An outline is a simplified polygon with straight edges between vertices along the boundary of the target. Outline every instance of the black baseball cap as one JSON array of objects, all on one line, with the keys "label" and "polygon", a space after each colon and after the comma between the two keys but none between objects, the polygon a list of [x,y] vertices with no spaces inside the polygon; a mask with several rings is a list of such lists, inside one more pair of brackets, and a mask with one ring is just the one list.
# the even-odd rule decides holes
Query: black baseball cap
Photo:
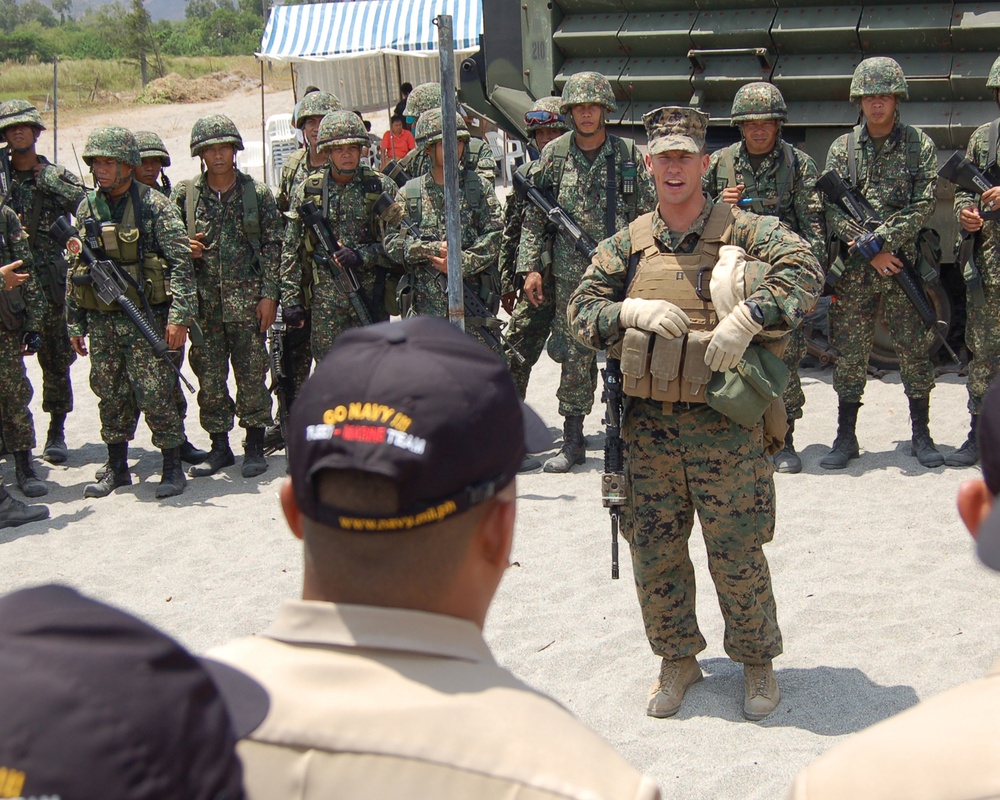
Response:
[{"label": "black baseball cap", "polygon": [[[287,446],[290,472],[297,504],[304,515],[328,527],[369,532],[403,531],[445,519],[489,499],[515,477],[526,453],[546,450],[553,438],[539,416],[522,402],[508,368],[496,354],[443,318],[414,317],[391,323],[382,323],[343,332],[299,393],[291,411]],[[399,491],[399,508],[391,515],[368,516],[319,501],[315,479],[326,469],[358,470],[393,479]]]},{"label": "black baseball cap", "polygon": [[267,714],[267,692],[243,673],[221,663],[197,659],[167,635],[122,611],[86,597],[65,586],[49,585],[17,591],[0,599],[0,776],[5,776],[0,792],[2,796],[75,800],[235,800],[244,797],[241,766],[235,751],[236,741],[257,727]]},{"label": "black baseball cap", "polygon": [[977,429],[977,442],[984,481],[994,498],[993,510],[980,527],[977,537],[977,553],[982,562],[993,569],[1000,571],[1000,437],[1000,378],[992,382],[983,399],[979,414]]}]

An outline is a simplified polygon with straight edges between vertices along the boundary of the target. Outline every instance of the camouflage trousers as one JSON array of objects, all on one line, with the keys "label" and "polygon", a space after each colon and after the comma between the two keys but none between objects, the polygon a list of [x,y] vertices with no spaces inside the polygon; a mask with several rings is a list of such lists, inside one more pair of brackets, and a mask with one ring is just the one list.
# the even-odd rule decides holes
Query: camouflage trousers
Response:
[{"label": "camouflage trousers", "polygon": [[836,300],[829,306],[830,343],[838,352],[834,373],[834,388],[839,398],[851,402],[861,402],[867,378],[867,365],[874,339],[876,316],[881,303],[894,348],[899,357],[901,378],[907,397],[917,399],[927,398],[934,385],[934,372],[929,353],[932,334],[925,330],[919,316],[892,277],[879,276],[870,265],[852,259],[837,285]]},{"label": "camouflage trousers", "polygon": [[624,534],[630,545],[637,592],[648,640],[655,655],[671,659],[696,655],[707,646],[698,626],[695,608],[695,576],[687,547],[696,510],[706,545],[709,569],[717,592],[725,625],[724,648],[733,661],[754,664],[773,658],[783,652],[768,564],[761,547],[774,535],[773,467],[764,455],[761,422],[750,429],[739,425],[706,406],[674,404],[672,413],[664,413],[662,402],[627,398],[623,432],[629,500],[628,521]]},{"label": "camouflage trousers", "polygon": [[73,410],[73,397],[70,373],[70,367],[77,357],[69,342],[64,306],[55,306],[45,301],[41,338],[41,345],[36,355],[42,374],[42,411],[52,414],[67,414]]},{"label": "camouflage trousers", "polygon": [[151,347],[131,321],[121,312],[93,312],[89,315],[88,328],[91,365],[90,386],[99,399],[99,412],[102,425],[101,438],[107,444],[125,443],[133,439],[136,429],[136,408],[143,414],[152,433],[152,443],[159,449],[169,449],[179,446],[185,439],[173,392],[175,375],[164,362],[153,354]]},{"label": "camouflage trousers", "polygon": [[311,337],[311,351],[316,363],[320,362],[332,347],[337,336],[348,329],[361,327],[362,323],[347,297],[340,290],[338,284],[331,280],[314,284],[311,311],[312,322]]},{"label": "camouflage trousers", "polygon": [[543,281],[543,293],[544,301],[537,307],[533,305],[521,295],[516,302],[506,333],[507,340],[524,358],[523,364],[508,353],[507,361],[522,399],[524,399],[532,367],[537,363],[551,330],[555,316],[554,283],[550,277]]},{"label": "camouflage trousers", "polygon": [[[260,323],[256,318],[234,322],[224,322],[220,309],[217,308],[199,321],[204,337],[204,345],[190,348],[190,362],[199,382],[198,400],[201,427],[210,434],[232,431],[235,413],[243,428],[266,427],[272,424],[271,397],[265,381],[269,365],[264,333],[260,333]],[[236,380],[236,401],[232,399],[228,386],[230,363]]]},{"label": "camouflage trousers", "polygon": [[283,363],[284,371],[289,380],[289,387],[292,392],[291,398],[296,397],[310,373],[313,359],[311,340],[312,333],[311,312],[307,311],[303,327],[295,329],[288,328],[284,337],[284,356]]},{"label": "camouflage trousers", "polygon": [[[410,315],[435,316],[449,318],[448,297],[447,293],[446,278],[443,274],[424,269],[419,269],[414,272],[413,308]],[[464,331],[486,347],[496,352],[476,327],[466,324]],[[502,354],[497,354],[506,357]]]},{"label": "camouflage trousers", "polygon": [[799,375],[799,365],[807,352],[806,340],[803,328],[800,326],[791,332],[782,360],[790,372],[789,381],[783,393],[783,401],[785,406],[787,418],[791,420],[800,419],[803,414],[802,409],[805,402],[805,398]]},{"label": "camouflage trousers", "polygon": [[33,449],[36,445],[33,417],[29,407],[33,394],[32,386],[28,380],[20,348],[21,331],[10,331],[0,325],[0,399],[0,417],[3,441],[7,448],[14,452]]},{"label": "camouflage trousers", "polygon": [[564,337],[566,344],[566,353],[561,365],[560,381],[557,391],[557,398],[559,402],[559,414],[564,417],[587,415],[593,407],[598,378],[597,360],[595,351],[581,344],[570,334],[567,316],[567,307],[570,296],[579,287],[582,271],[558,272],[555,277],[555,321],[553,327],[553,335]]},{"label": "camouflage trousers", "polygon": [[969,397],[968,406],[970,413],[978,414],[986,391],[992,381],[1000,372],[1000,286],[983,284],[983,290],[986,301],[984,306],[976,307],[971,303],[967,303],[966,342],[972,353],[972,357],[969,363],[967,388]]}]

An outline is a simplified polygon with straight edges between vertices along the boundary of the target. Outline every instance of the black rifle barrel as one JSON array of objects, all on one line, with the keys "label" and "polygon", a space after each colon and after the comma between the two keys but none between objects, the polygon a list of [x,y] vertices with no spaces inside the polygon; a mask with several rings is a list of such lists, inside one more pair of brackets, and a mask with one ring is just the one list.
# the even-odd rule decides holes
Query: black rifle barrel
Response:
[{"label": "black rifle barrel", "polygon": [[593,257],[597,247],[597,242],[585,232],[579,224],[556,201],[549,192],[541,190],[534,186],[530,179],[522,173],[516,172],[513,177],[514,189],[520,196],[524,197],[540,210],[547,220],[555,225],[559,231],[571,241],[578,252],[589,260]]},{"label": "black rifle barrel", "polygon": [[623,382],[619,359],[608,357],[602,373],[604,388],[602,398],[605,403],[605,416],[604,421],[606,429],[604,460],[604,473],[602,477],[602,502],[609,510],[611,521],[611,579],[619,579],[619,557],[618,538],[621,510],[625,503],[624,450],[621,435],[622,418]]}]

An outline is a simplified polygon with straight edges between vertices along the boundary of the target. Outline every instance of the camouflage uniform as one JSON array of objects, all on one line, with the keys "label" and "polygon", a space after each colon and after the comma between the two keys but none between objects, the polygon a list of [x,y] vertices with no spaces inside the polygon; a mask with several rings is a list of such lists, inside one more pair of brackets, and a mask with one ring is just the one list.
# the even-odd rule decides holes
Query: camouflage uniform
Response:
[{"label": "camouflage uniform", "polygon": [[[551,190],[557,202],[597,242],[611,234],[606,223],[608,158],[613,158],[617,177],[616,206],[614,210],[614,230],[619,230],[645,211],[656,206],[656,198],[652,182],[642,163],[642,155],[632,143],[610,134],[591,163],[578,146],[575,132],[568,132],[546,147],[539,160],[535,182],[538,188]],[[564,417],[564,452],[545,464],[548,470],[564,471],[584,459],[583,417],[592,410],[597,382],[597,366],[595,353],[571,339],[567,331],[566,308],[570,295],[577,289],[588,262],[564,235],[558,234],[554,239],[552,253],[555,312],[554,331],[563,333],[567,345],[557,393],[560,415]],[[597,73],[585,72],[571,76],[563,92],[562,112],[571,123],[571,105],[598,101],[610,114],[615,108],[614,97],[606,80]],[[522,276],[536,269],[547,243],[546,220],[538,209],[529,205],[525,210],[517,270]],[[630,160],[635,170],[634,192],[624,193],[623,170]]]},{"label": "camouflage uniform", "polygon": [[[841,468],[858,453],[854,428],[867,377],[867,365],[874,338],[875,320],[878,307],[883,304],[886,321],[900,362],[901,379],[911,406],[915,451],[925,446],[916,440],[925,434],[931,449],[935,448],[926,430],[928,398],[935,381],[929,351],[932,336],[892,276],[878,275],[867,259],[848,254],[846,245],[840,249],[845,268],[836,286],[836,301],[830,307],[830,340],[838,354],[834,374],[834,387],[840,402],[838,436],[833,448],[848,457],[820,461],[825,468]],[[826,170],[834,170],[850,184],[849,147],[853,139],[856,159],[857,187],[884,221],[876,232],[883,241],[881,252],[900,252],[912,265],[917,263],[916,235],[932,214],[935,201],[937,154],[932,140],[919,130],[897,122],[878,150],[865,124],[833,141],[827,157]],[[890,94],[906,100],[906,83],[898,64],[889,58],[869,58],[858,65],[851,89],[852,101],[868,95]],[[826,205],[827,227],[844,244],[859,238],[857,227],[852,225],[849,216],[832,203]],[[920,458],[926,466],[940,465],[944,460],[935,449],[931,464]]]},{"label": "camouflage uniform", "polygon": [[[420,231],[419,239],[402,223],[387,226],[383,242],[386,254],[394,262],[404,264],[408,272],[412,301],[411,315],[448,316],[447,276],[431,266],[427,256],[439,254],[440,246],[446,239],[446,226],[444,188],[436,184],[430,172],[414,179],[396,193],[396,201],[404,208]],[[476,279],[479,283],[496,281],[496,267],[502,228],[501,210],[493,186],[472,170],[461,170],[459,178],[460,200],[460,223],[463,239],[461,262],[464,279]],[[425,112],[417,128],[418,133],[432,128],[436,133],[422,138],[422,147],[428,148],[441,139],[440,111]],[[414,201],[418,206],[418,214],[410,212],[407,186],[415,194],[420,191]],[[458,117],[459,138],[468,141],[468,132],[463,121]],[[474,327],[468,327],[467,332],[486,344]],[[498,292],[499,285],[491,286],[493,293]]]},{"label": "camouflage uniform", "polygon": [[[726,624],[724,646],[729,657],[747,664],[765,664],[783,651],[768,567],[761,547],[773,536],[774,514],[773,468],[764,453],[762,422],[746,428],[702,403],[670,403],[626,396],[623,423],[628,501],[624,535],[630,544],[637,591],[649,642],[654,652],[668,661],[693,656],[707,646],[697,626],[693,570],[688,554],[688,539],[697,510],[708,553],[708,561]],[[775,218],[734,210],[728,242],[769,264],[762,282],[751,295],[763,316],[765,329],[780,331],[797,327],[814,303],[823,279],[819,265],[804,241],[786,230]],[[626,292],[626,273],[634,245],[630,227],[603,241],[568,305],[570,332],[584,346],[596,350],[613,346],[624,337],[619,318]],[[707,116],[692,108],[651,111],[645,119],[652,153],[676,149],[703,150]],[[694,253],[715,204],[706,196],[704,210],[687,232],[672,232],[655,211],[650,215],[653,240],[662,254]],[[677,144],[681,134],[689,141]]]},{"label": "camouflage uniform", "polygon": [[[163,169],[170,166],[171,160],[165,145],[159,135],[150,131],[136,131],[135,135],[139,148],[141,158],[159,158]],[[169,198],[172,190],[171,183],[165,172],[161,171],[159,182],[152,187]]]},{"label": "camouflage uniform", "polygon": [[[361,256],[362,266],[356,273],[366,296],[379,304],[383,299],[373,296],[377,267],[385,263],[385,256],[380,237],[379,224],[373,209],[374,200],[384,192],[394,194],[396,187],[392,180],[361,164],[347,185],[335,181],[329,169],[299,185],[294,205],[296,211],[289,214],[281,256],[282,283],[294,293],[283,297],[283,306],[307,306],[302,287],[306,286],[311,297],[312,333],[311,350],[317,362],[324,357],[339,334],[350,328],[361,326],[361,322],[330,267],[315,264],[310,254],[319,246],[313,231],[305,228],[297,209],[306,201],[313,201],[322,211],[325,197],[326,213],[333,235],[341,246],[355,250]],[[320,127],[318,148],[321,152],[336,145],[353,144],[362,145],[367,142],[367,131],[353,112],[339,111],[326,115]],[[378,317],[387,318],[383,311]]]},{"label": "camouflage uniform", "polygon": [[[85,187],[78,177],[60,165],[50,163],[44,156],[37,155],[43,167],[37,178],[33,170],[12,172],[12,191],[6,201],[18,214],[27,228],[32,255],[33,276],[45,300],[43,317],[39,331],[43,339],[37,357],[42,373],[42,410],[62,419],[73,409],[73,400],[70,367],[77,357],[70,345],[66,327],[66,315],[63,301],[66,266],[61,257],[61,249],[50,236],[49,229],[56,217],[74,212],[85,193]],[[40,130],[45,130],[37,111],[25,101],[13,100],[0,105],[0,136],[8,127],[23,123],[30,124]],[[59,421],[60,441],[62,427]]]}]

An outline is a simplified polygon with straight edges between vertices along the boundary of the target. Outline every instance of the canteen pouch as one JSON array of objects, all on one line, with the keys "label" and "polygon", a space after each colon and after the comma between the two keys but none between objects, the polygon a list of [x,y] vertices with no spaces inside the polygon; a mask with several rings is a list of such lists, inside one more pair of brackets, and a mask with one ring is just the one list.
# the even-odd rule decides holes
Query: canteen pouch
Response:
[{"label": "canteen pouch", "polygon": [[679,388],[679,401],[684,402],[690,402],[701,403],[706,402],[706,387],[709,383],[713,374],[711,368],[704,362],[708,345],[712,337],[712,331],[690,331],[686,338],[683,370]]},{"label": "canteen pouch", "polygon": [[623,393],[626,395],[646,398],[650,396],[651,386],[651,375],[649,371],[649,352],[650,340],[653,335],[649,332],[629,327],[625,332],[622,342],[621,357],[621,366],[623,377]]},{"label": "canteen pouch", "polygon": [[706,401],[710,407],[741,425],[751,427],[761,420],[765,411],[775,398],[780,398],[789,378],[789,371],[780,358],[761,347],[751,344],[741,360],[734,369],[715,373],[709,383],[706,394]]},{"label": "canteen pouch", "polygon": [[674,402],[680,399],[680,383],[678,379],[684,348],[685,337],[677,337],[669,339],[656,335],[650,362],[651,385],[649,396],[653,399],[668,402]]}]

